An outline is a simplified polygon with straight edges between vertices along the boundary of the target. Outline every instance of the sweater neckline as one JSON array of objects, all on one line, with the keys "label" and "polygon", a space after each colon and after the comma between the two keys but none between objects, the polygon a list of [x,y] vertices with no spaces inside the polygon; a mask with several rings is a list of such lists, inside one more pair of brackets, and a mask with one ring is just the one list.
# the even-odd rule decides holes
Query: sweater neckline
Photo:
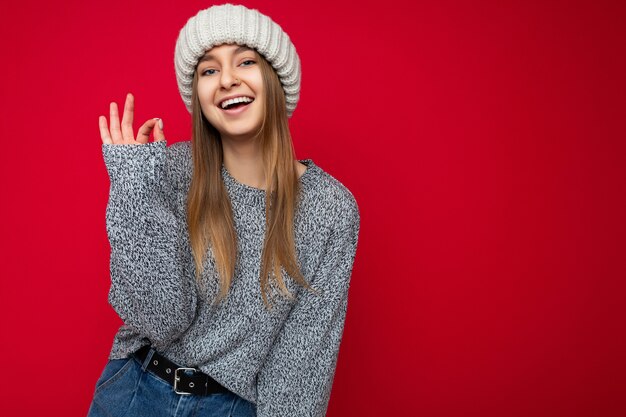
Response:
[{"label": "sweater neckline", "polygon": [[[221,171],[224,182],[228,190],[233,191],[233,195],[243,198],[244,200],[253,204],[263,202],[265,201],[265,190],[244,184],[235,179],[226,168],[222,162]],[[307,168],[303,174],[298,179],[301,185],[302,186],[306,185],[312,176],[314,171],[318,168],[312,159],[305,159],[297,160],[301,163],[307,166]]]}]

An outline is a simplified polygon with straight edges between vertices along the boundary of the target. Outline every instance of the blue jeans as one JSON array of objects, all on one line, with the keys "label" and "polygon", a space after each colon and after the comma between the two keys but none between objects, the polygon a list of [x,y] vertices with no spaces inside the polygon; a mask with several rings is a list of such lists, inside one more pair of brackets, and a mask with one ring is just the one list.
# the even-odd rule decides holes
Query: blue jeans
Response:
[{"label": "blue jeans", "polygon": [[256,417],[256,405],[231,392],[225,393],[217,393],[205,396],[191,395],[183,395],[175,393],[173,387],[156,375],[145,369],[151,358],[150,353],[143,364],[131,354],[130,358],[109,360],[96,384],[93,400],[88,412],[88,417],[118,417],[149,416],[153,417],[166,416],[182,417],[187,416],[225,417]]}]

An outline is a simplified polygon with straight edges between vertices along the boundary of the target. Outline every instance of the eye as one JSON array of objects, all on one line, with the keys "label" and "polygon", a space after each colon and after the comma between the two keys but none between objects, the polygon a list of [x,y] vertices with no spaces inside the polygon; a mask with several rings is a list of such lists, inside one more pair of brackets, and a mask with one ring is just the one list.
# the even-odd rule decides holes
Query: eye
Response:
[{"label": "eye", "polygon": [[[203,75],[213,75],[213,73],[211,73],[207,74],[208,71],[217,71],[213,69],[207,69],[200,74]],[[245,63],[249,62],[254,64],[256,62],[253,60],[244,60],[241,65],[245,64]],[[250,65],[246,65],[244,66],[248,66]]]}]

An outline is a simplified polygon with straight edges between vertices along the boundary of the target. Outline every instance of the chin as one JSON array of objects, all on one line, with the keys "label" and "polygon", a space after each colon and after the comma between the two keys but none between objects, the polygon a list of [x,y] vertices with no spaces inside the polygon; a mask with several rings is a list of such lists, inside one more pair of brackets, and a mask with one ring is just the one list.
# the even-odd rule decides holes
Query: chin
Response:
[{"label": "chin", "polygon": [[254,129],[238,129],[232,130],[228,129],[221,131],[222,136],[227,135],[225,136],[234,137],[248,137],[253,135],[258,131],[259,127],[255,127]]},{"label": "chin", "polygon": [[221,110],[214,110],[216,111],[211,113],[211,117],[206,117],[208,112],[203,112],[206,118],[212,126],[214,126],[220,133],[235,136],[249,135],[258,130],[262,124],[261,115],[248,114],[240,118],[229,118],[229,115],[220,114]]},{"label": "chin", "polygon": [[223,135],[234,136],[249,136],[255,134],[259,130],[261,126],[260,122],[255,123],[251,122],[239,121],[234,122],[223,122],[219,123],[217,128]]}]

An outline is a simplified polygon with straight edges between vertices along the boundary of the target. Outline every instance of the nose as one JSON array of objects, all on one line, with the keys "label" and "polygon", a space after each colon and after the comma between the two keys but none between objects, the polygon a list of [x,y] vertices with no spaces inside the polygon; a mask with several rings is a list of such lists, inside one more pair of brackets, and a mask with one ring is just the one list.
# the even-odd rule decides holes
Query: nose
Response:
[{"label": "nose", "polygon": [[226,89],[228,89],[235,85],[237,85],[237,77],[234,70],[230,69],[223,69],[222,74],[220,81],[222,87]]}]

